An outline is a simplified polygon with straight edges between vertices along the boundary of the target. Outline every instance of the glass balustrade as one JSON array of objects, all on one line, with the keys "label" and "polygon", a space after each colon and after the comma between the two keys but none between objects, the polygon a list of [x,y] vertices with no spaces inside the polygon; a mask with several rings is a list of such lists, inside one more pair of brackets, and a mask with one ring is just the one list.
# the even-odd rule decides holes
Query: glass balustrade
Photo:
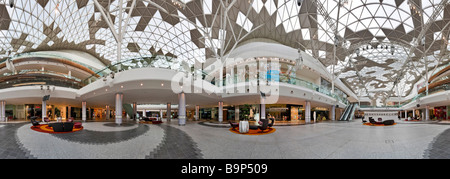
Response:
[{"label": "glass balustrade", "polygon": [[[113,64],[109,66],[104,69],[99,71],[94,75],[82,81],[83,84],[87,85],[96,81],[110,74],[110,72],[118,72],[118,66],[121,65],[121,71],[143,68],[155,68],[168,69],[177,71],[188,72],[196,76],[201,75],[203,80],[208,80],[212,84],[218,86],[218,78],[215,77],[201,70],[184,69],[180,67],[174,69],[173,66],[167,65],[156,64],[154,58],[150,57],[148,58],[143,58],[128,60]],[[348,100],[343,95],[332,94],[331,90],[327,88],[304,80],[282,74],[280,74],[279,78],[279,82],[304,87],[321,93],[331,97],[345,104],[349,104]],[[223,87],[231,83],[235,84],[243,82],[249,82],[250,80],[249,75],[246,75],[245,79],[240,79],[236,74],[230,81],[231,77],[224,75],[223,80]]]}]

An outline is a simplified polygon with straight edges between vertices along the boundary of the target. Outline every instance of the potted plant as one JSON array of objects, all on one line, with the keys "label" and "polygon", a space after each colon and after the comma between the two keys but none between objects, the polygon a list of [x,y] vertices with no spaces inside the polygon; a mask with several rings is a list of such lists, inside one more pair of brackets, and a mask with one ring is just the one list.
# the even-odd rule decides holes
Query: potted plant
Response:
[{"label": "potted plant", "polygon": [[240,109],[239,118],[240,122],[239,123],[239,129],[240,133],[248,133],[249,131],[249,121],[250,110],[250,106],[248,105],[244,105],[243,108]]}]

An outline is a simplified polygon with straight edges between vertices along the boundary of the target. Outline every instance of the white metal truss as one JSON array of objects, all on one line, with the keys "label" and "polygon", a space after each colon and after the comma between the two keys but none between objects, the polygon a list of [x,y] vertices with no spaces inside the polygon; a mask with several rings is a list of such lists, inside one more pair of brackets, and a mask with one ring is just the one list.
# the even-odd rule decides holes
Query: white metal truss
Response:
[{"label": "white metal truss", "polygon": [[[37,51],[72,49],[88,52],[106,63],[111,62],[116,63],[124,60],[157,55],[170,57],[173,61],[168,62],[161,58],[157,64],[178,69],[183,61],[192,64],[196,61],[202,62],[208,58],[225,58],[244,41],[255,39],[269,39],[297,49],[301,48],[326,66],[331,75],[337,74],[332,81],[338,78],[356,91],[363,91],[362,96],[373,96],[377,98],[385,94],[396,96],[409,94],[415,82],[426,76],[425,71],[432,71],[443,64],[448,63],[448,36],[450,16],[448,0],[398,0],[394,1],[364,0],[328,0],[306,1],[300,6],[293,0],[173,0],[168,1],[152,0],[15,0],[14,8],[9,7],[9,0],[0,0],[0,60],[22,53]],[[424,37],[426,38],[425,47],[417,47]],[[393,90],[399,85],[405,88],[401,91]],[[422,60],[419,54],[425,54]],[[336,38],[339,45],[335,46]],[[412,68],[402,68],[408,65]]]}]

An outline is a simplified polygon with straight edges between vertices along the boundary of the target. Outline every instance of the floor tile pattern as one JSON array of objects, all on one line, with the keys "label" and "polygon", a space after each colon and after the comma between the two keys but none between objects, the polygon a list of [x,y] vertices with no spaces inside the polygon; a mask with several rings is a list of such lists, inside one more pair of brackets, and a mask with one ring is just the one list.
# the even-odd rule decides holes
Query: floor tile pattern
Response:
[{"label": "floor tile pattern", "polygon": [[0,123],[0,159],[57,159],[64,158],[75,159],[79,158],[86,159],[219,159],[350,159],[420,159],[424,158],[437,159],[450,159],[450,125],[441,125],[437,123],[400,123],[394,126],[384,127],[363,126],[359,120],[349,122],[326,122],[308,125],[292,126],[276,126],[277,131],[272,134],[261,136],[246,136],[234,134],[228,131],[228,127],[224,128],[215,126],[204,125],[198,122],[189,122],[184,126],[179,126],[175,121],[158,125],[139,124],[130,122],[124,125],[118,126],[110,122],[93,122],[83,123],[85,129],[79,132],[61,135],[42,133],[30,130],[31,123]]},{"label": "floor tile pattern", "polygon": [[437,136],[430,145],[430,146],[425,152],[424,156],[425,158],[434,159],[450,159],[450,129],[447,129],[442,133]]},{"label": "floor tile pattern", "polygon": [[160,125],[165,131],[165,136],[164,134],[163,142],[158,146],[156,150],[146,157],[148,159],[201,159],[202,157],[201,151],[198,149],[197,144],[193,141],[191,137],[183,131],[173,127],[169,125]]},{"label": "floor tile pattern", "polygon": [[23,126],[25,124],[12,124],[2,125],[2,127],[0,127],[0,159],[33,159],[34,157],[30,155],[30,152],[26,149],[18,142],[16,134],[17,129]]},{"label": "floor tile pattern", "polygon": [[[64,134],[50,134],[53,136],[65,140],[72,142],[80,143],[85,144],[94,144],[99,145],[111,143],[118,143],[124,141],[131,140],[147,132],[151,128],[146,125],[135,124],[131,124],[134,125],[138,125],[138,127],[129,130],[121,131],[115,131],[105,132],[86,130],[82,130],[77,132]],[[119,126],[113,126],[106,124],[111,127],[121,127]],[[128,124],[124,126],[132,126]]]}]

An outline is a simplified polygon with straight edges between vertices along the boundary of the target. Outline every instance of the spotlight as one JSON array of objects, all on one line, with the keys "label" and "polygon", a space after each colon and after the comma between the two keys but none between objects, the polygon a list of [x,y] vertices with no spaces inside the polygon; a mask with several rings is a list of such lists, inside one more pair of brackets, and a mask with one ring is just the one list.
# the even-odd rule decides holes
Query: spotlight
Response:
[{"label": "spotlight", "polygon": [[115,76],[115,74],[116,73],[112,72],[111,71],[110,76],[113,80]]},{"label": "spotlight", "polygon": [[10,7],[13,8],[14,6],[14,0],[10,0],[9,3],[10,3]]},{"label": "spotlight", "polygon": [[302,5],[303,1],[304,0],[297,0],[297,5],[300,6]]}]

